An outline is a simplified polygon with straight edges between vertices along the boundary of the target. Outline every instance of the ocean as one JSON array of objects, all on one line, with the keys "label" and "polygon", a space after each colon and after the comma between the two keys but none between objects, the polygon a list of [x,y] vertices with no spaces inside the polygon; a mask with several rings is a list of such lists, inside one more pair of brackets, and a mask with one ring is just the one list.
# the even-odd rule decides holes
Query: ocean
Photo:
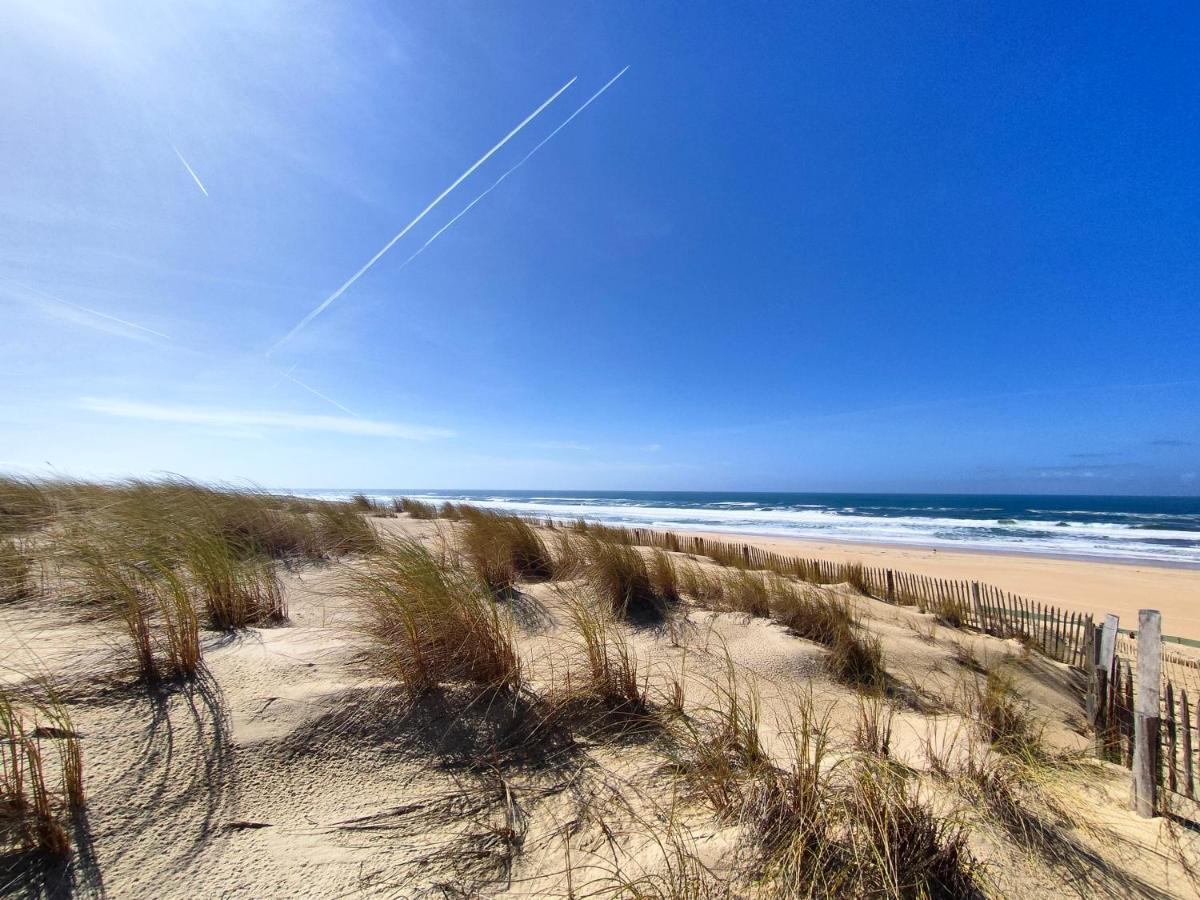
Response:
[{"label": "ocean", "polygon": [[366,489],[360,490],[297,490],[290,493],[340,499],[359,492],[384,501],[404,495],[432,502],[469,503],[525,515],[566,520],[580,518],[618,525],[847,542],[860,542],[1022,553],[1200,567],[1200,498],[1087,496],[806,493],[718,493],[696,492],[437,490]]}]

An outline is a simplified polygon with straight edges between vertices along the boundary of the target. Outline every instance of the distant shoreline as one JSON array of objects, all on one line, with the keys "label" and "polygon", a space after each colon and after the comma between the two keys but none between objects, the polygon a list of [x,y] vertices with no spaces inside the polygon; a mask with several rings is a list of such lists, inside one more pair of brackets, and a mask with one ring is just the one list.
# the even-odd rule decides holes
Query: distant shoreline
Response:
[{"label": "distant shoreline", "polygon": [[1200,568],[1120,560],[1078,559],[1036,554],[920,547],[908,545],[763,536],[733,535],[711,530],[686,532],[703,538],[747,544],[783,554],[824,559],[836,562],[860,561],[869,566],[888,567],[935,578],[984,581],[1008,592],[1102,618],[1107,612],[1119,614],[1122,628],[1135,628],[1139,608],[1153,608],[1163,612],[1163,633],[1200,640]]},{"label": "distant shoreline", "polygon": [[654,527],[649,530],[670,531],[757,545],[764,541],[793,541],[804,544],[831,544],[851,548],[862,547],[874,550],[904,550],[928,551],[935,554],[982,555],[995,555],[1019,558],[1033,558],[1150,568],[1181,569],[1200,572],[1200,562],[1153,560],[1104,556],[1097,554],[1075,554],[1001,548],[956,547],[939,544],[913,542],[861,541],[848,538],[823,538],[819,540],[806,537],[794,537],[764,533],[721,531],[717,529],[696,530],[680,527]]},{"label": "distant shoreline", "polygon": [[[709,531],[729,535],[731,540],[790,539],[847,544],[924,548],[957,553],[986,553],[1200,569],[1200,499],[1120,498],[1093,496],[860,494],[566,491],[405,491],[397,489],[366,489],[365,495],[385,501],[396,496],[411,496],[429,503],[463,502],[536,518],[587,519],[614,526],[668,529],[692,533]],[[352,492],[327,490],[301,492],[309,497],[348,498]]]}]

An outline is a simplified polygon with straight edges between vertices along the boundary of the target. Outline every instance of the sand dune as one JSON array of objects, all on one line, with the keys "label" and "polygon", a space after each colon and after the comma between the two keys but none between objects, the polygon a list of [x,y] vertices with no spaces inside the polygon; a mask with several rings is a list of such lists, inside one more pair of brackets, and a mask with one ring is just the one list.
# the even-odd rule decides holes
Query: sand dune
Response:
[{"label": "sand dune", "polygon": [[[1166,820],[1140,820],[1126,809],[1129,774],[1118,766],[1085,762],[1088,745],[1079,674],[1004,640],[939,625],[931,615],[858,596],[847,584],[803,589],[857,610],[860,639],[878,643],[887,683],[862,691],[832,673],[830,647],[802,638],[778,621],[686,596],[666,621],[610,623],[609,652],[629,654],[645,706],[636,715],[579,691],[591,676],[573,615],[580,597],[597,601],[587,578],[523,579],[500,608],[511,619],[524,685],[520,694],[486,694],[454,682],[415,698],[372,668],[350,584],[372,559],[352,552],[333,562],[289,563],[278,572],[289,619],[276,625],[203,632],[204,667],[197,679],[150,687],[135,680],[120,649],[121,630],[63,593],[0,605],[0,650],[16,669],[41,665],[63,689],[86,758],[87,815],[72,828],[75,848],[68,867],[44,869],[23,853],[3,856],[6,891],[124,897],[417,896],[671,897],[791,896],[798,890],[763,844],[760,802],[794,773],[797,734],[826,740],[827,810],[851,847],[865,824],[853,818],[873,784],[892,784],[937,823],[944,842],[961,833],[978,896],[1195,896],[1186,868],[1200,860],[1195,838]],[[1007,679],[1046,759],[1028,767],[981,741],[969,698],[990,672]],[[369,520],[387,536],[420,540],[436,554],[454,554],[462,525],[400,517]],[[763,747],[761,760],[726,746],[730,702]],[[678,572],[723,579],[729,572],[709,561],[672,554]],[[975,564],[905,550],[881,558],[936,566]],[[1019,793],[1020,820],[1005,818],[995,786]],[[719,775],[696,757],[714,746],[732,769]],[[861,557],[862,548],[825,548],[824,555]],[[550,547],[562,532],[540,531]],[[995,782],[969,774],[981,765]]]}]

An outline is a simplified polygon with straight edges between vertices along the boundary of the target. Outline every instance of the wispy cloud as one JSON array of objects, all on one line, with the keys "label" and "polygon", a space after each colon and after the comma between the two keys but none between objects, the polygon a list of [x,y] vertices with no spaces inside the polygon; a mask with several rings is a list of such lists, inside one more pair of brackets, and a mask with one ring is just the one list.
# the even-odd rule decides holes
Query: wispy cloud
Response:
[{"label": "wispy cloud", "polygon": [[440,236],[517,170],[594,101],[612,86],[630,67],[626,66],[592,95],[558,126],[515,164],[501,175],[497,180],[475,198],[429,238],[399,266],[398,270],[407,266]]},{"label": "wispy cloud", "polygon": [[550,441],[533,442],[528,445],[533,448],[551,450],[563,450],[586,451],[592,448],[588,445],[573,441],[548,440]]},{"label": "wispy cloud", "polygon": [[[121,331],[110,327],[101,327],[104,332],[122,334],[143,339],[148,335],[171,341],[171,337],[161,332],[122,318],[66,300],[36,288],[6,278],[3,279],[20,291],[7,291],[9,296],[31,304],[49,314],[86,327],[100,327],[105,324],[121,326]],[[124,329],[132,329],[136,334],[130,334]]]},{"label": "wispy cloud", "polygon": [[269,354],[296,335],[334,302],[360,278],[402,238],[445,198],[480,166],[532,121],[575,82],[577,77],[573,77],[516,126],[445,189],[423,210],[365,264],[342,285],[308,314],[282,338],[273,345]]},{"label": "wispy cloud", "polygon": [[170,145],[182,164],[205,196],[208,198],[209,194],[206,188],[196,173],[174,144]]},{"label": "wispy cloud", "polygon": [[114,398],[82,397],[76,405],[84,410],[114,417],[159,422],[236,429],[257,427],[304,431],[326,432],[360,436],[385,437],[420,441],[452,437],[456,434],[448,429],[351,417],[311,415],[176,405],[172,406],[145,403]]},{"label": "wispy cloud", "polygon": [[1086,464],[1059,466],[1032,467],[1031,471],[1039,478],[1071,479],[1075,478],[1086,479],[1106,479],[1115,477],[1122,473],[1128,473],[1140,468],[1137,464],[1129,463],[1118,463],[1114,464]]},{"label": "wispy cloud", "polygon": [[1193,442],[1187,440],[1177,439],[1155,439],[1147,442],[1149,446],[1161,448],[1179,448],[1192,446]]}]

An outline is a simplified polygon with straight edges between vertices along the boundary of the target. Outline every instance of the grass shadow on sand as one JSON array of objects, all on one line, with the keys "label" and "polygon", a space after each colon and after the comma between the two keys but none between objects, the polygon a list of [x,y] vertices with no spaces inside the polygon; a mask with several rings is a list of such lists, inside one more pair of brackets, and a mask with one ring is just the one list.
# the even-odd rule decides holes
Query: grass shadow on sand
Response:
[{"label": "grass shadow on sand", "polygon": [[576,750],[571,735],[549,717],[538,698],[509,691],[480,692],[477,688],[438,688],[411,699],[400,687],[354,687],[325,698],[328,711],[285,737],[282,749],[291,754],[329,753],[340,756],[346,744],[398,760],[427,762],[431,760],[446,769],[473,769],[498,763],[542,769],[562,764]]},{"label": "grass shadow on sand", "polygon": [[137,696],[119,698],[114,705],[126,712],[130,720],[145,722],[136,734],[138,751],[116,780],[106,786],[108,807],[122,811],[125,817],[116,832],[122,855],[168,857],[182,866],[223,833],[224,819],[235,801],[237,785],[233,738],[223,696],[217,681],[204,669],[196,679],[168,682],[149,687],[141,685]]}]

